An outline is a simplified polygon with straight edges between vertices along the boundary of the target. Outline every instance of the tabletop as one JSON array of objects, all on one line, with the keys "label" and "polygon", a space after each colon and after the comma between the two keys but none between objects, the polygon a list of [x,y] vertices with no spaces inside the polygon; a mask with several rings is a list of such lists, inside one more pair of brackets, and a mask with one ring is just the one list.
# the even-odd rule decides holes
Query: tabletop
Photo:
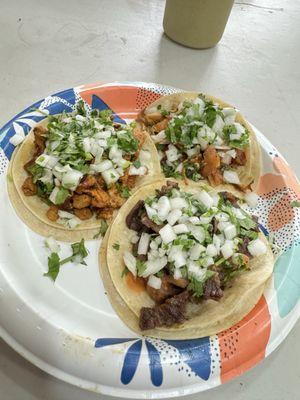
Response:
[{"label": "tabletop", "polygon": [[[1,0],[0,27],[0,75],[1,83],[0,106],[0,126],[28,105],[52,93],[85,83],[115,81],[119,80],[157,82],[185,89],[206,92],[222,98],[240,109],[247,118],[268,137],[286,158],[299,177],[300,170],[299,148],[300,72],[300,1],[258,0],[236,1],[222,40],[215,48],[204,50],[195,50],[183,47],[171,41],[163,34],[162,25],[164,0],[51,0],[29,0],[22,2],[15,0]],[[236,400],[297,400],[300,387],[300,371],[298,361],[300,357],[300,326],[299,322],[280,347],[259,365],[241,377],[211,391],[185,397],[189,399],[222,399],[230,397]],[[0,342],[0,400],[44,400],[108,399],[108,397],[84,391],[52,378],[23,359],[3,342]]]}]

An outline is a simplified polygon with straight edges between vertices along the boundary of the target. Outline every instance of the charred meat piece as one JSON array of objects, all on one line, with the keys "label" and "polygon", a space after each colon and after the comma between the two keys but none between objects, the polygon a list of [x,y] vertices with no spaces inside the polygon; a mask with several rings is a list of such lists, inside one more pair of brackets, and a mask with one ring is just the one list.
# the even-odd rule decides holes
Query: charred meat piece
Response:
[{"label": "charred meat piece", "polygon": [[148,228],[157,233],[162,229],[164,225],[158,225],[154,222],[145,214],[141,219],[141,223]]},{"label": "charred meat piece", "polygon": [[22,185],[22,190],[25,196],[32,196],[37,194],[37,187],[35,183],[34,184],[33,179],[30,175],[30,177],[27,177]]},{"label": "charred meat piece", "polygon": [[71,196],[67,198],[63,204],[59,206],[59,209],[67,211],[72,211],[73,209],[73,197],[75,196]]},{"label": "charred meat piece", "polygon": [[58,214],[58,210],[59,210],[57,206],[53,205],[51,205],[47,211],[46,214],[47,218],[51,221],[55,222],[59,218]]},{"label": "charred meat piece", "polygon": [[138,232],[142,230],[143,229],[143,225],[140,220],[140,214],[144,208],[144,202],[141,200],[139,200],[129,213],[126,218],[126,226],[130,229],[134,230]]},{"label": "charred meat piece", "polygon": [[98,188],[104,189],[106,188],[106,184],[101,174],[98,174],[94,176],[96,180],[96,182],[95,186],[100,187]]},{"label": "charred meat piece", "polygon": [[99,210],[97,214],[97,218],[104,219],[104,220],[108,220],[112,218],[113,216],[114,210],[115,209],[107,207],[109,208],[104,208]]},{"label": "charred meat piece", "polygon": [[238,165],[240,166],[244,166],[246,164],[247,160],[246,154],[245,151],[244,151],[240,149],[235,149],[236,151],[236,157],[232,159],[232,164]]},{"label": "charred meat piece", "polygon": [[80,194],[82,195],[76,194],[74,194],[73,197],[73,207],[76,209],[82,209],[90,206],[91,202],[91,198],[89,195],[85,194]]},{"label": "charred meat piece", "polygon": [[228,192],[219,192],[219,194],[225,201],[229,201],[233,206],[238,206],[238,198],[233,195],[232,193]]},{"label": "charred meat piece", "polygon": [[163,196],[170,192],[173,188],[176,189],[180,188],[179,187],[177,182],[171,181],[167,181],[167,184],[163,186],[162,187],[159,191],[157,191],[156,195],[159,197]]},{"label": "charred meat piece", "polygon": [[89,190],[94,187],[97,183],[97,181],[95,177],[91,175],[87,175],[87,176],[83,178],[82,182],[78,185],[76,189],[76,193],[81,194],[86,193],[86,190]]},{"label": "charred meat piece", "polygon": [[74,213],[79,219],[84,220],[90,219],[93,215],[93,214],[90,208],[86,207],[88,208],[74,209]]},{"label": "charred meat piece", "polygon": [[245,236],[242,243],[240,243],[238,248],[240,253],[244,254],[250,258],[252,258],[251,254],[249,253],[248,248],[247,248],[250,241],[250,239],[246,236]]},{"label": "charred meat piece", "polygon": [[220,157],[217,152],[214,146],[210,145],[209,145],[205,151],[204,150],[203,157],[204,165],[202,169],[201,168],[201,173],[203,177],[207,177],[213,174],[219,169],[221,164]]},{"label": "charred meat piece", "polygon": [[204,284],[204,289],[203,296],[205,300],[209,299],[218,300],[223,296],[223,292],[221,288],[221,281],[218,273],[216,273],[216,274],[207,280]]},{"label": "charred meat piece", "polygon": [[163,303],[159,305],[154,306],[153,308],[149,307],[142,307],[140,313],[139,322],[139,326],[141,330],[153,329],[157,327],[166,326],[166,327],[171,326],[176,323],[180,323],[184,322],[185,318],[186,306],[189,300],[190,295],[188,291],[185,291],[168,299]]},{"label": "charred meat piece", "polygon": [[168,281],[172,284],[176,286],[181,288],[185,288],[187,287],[189,282],[188,281],[187,279],[183,278],[176,279],[172,276],[168,276]]},{"label": "charred meat piece", "polygon": [[166,299],[178,294],[182,291],[182,288],[171,283],[171,282],[168,275],[164,275],[161,279],[161,288],[159,289],[155,289],[147,285],[146,289],[150,297],[158,304],[159,304],[165,301]]}]

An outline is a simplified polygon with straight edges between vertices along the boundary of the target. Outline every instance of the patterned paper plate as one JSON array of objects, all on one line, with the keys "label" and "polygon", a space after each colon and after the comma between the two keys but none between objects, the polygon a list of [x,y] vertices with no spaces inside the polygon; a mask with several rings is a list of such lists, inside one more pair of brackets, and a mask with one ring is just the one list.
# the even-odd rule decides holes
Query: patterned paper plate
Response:
[{"label": "patterned paper plate", "polygon": [[122,119],[133,119],[138,111],[162,95],[179,91],[173,88],[156,84],[134,83],[119,83],[86,85],[67,90],[41,100],[17,115],[0,130],[0,332],[5,341],[31,362],[56,377],[86,389],[117,396],[132,398],[153,398],[177,396],[205,390],[221,384],[245,372],[273,351],[283,340],[292,328],[300,314],[299,296],[300,292],[300,210],[291,206],[291,201],[300,198],[300,189],[296,178],[289,166],[279,153],[259,131],[255,130],[262,148],[263,158],[263,173],[259,185],[259,201],[254,213],[258,215],[265,233],[273,235],[277,246],[283,252],[276,262],[273,276],[258,304],[245,318],[233,327],[214,336],[191,340],[160,340],[137,336],[126,327],[114,312],[107,298],[98,271],[97,255],[100,243],[96,241],[87,243],[90,253],[87,261],[88,267],[65,265],[55,284],[43,277],[47,262],[47,255],[43,245],[43,239],[25,226],[16,215],[9,201],[6,189],[6,169],[14,148],[8,139],[17,132],[27,134],[32,127],[44,117],[34,109],[46,110],[51,114],[72,110],[79,99],[83,99],[93,108],[110,108]]}]

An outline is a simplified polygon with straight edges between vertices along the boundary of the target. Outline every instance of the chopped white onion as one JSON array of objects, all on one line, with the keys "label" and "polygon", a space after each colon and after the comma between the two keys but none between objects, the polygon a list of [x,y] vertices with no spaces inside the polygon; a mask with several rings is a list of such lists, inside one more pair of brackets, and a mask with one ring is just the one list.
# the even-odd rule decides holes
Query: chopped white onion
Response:
[{"label": "chopped white onion", "polygon": [[189,222],[190,222],[194,225],[200,224],[200,220],[199,217],[193,216],[188,218]]},{"label": "chopped white onion", "polygon": [[214,244],[208,244],[206,250],[206,254],[210,257],[216,257],[214,256],[218,255],[218,250],[215,246]]},{"label": "chopped white onion", "polygon": [[147,167],[145,166],[141,166],[138,168],[137,168],[133,165],[131,165],[129,169],[129,175],[133,175],[138,176],[146,175],[147,173]]},{"label": "chopped white onion", "polygon": [[248,244],[247,248],[251,255],[255,257],[258,256],[265,254],[267,250],[265,243],[259,238],[252,241]]},{"label": "chopped white onion", "polygon": [[200,147],[198,146],[196,146],[190,149],[186,150],[186,155],[187,153],[188,157],[191,157],[197,154],[199,154]]},{"label": "chopped white onion", "polygon": [[212,257],[206,257],[203,262],[203,266],[207,268],[208,267],[214,264],[214,261]]},{"label": "chopped white onion", "polygon": [[211,196],[204,190],[201,191],[194,196],[205,206],[205,207],[209,209],[209,208],[213,206],[213,200]]},{"label": "chopped white onion", "polygon": [[175,233],[176,234],[188,233],[189,231],[188,227],[184,224],[173,225],[173,230]]},{"label": "chopped white onion", "polygon": [[225,242],[223,246],[221,248],[221,250],[220,248],[222,254],[225,259],[226,259],[230,258],[233,254],[233,246],[229,244],[231,243]]},{"label": "chopped white onion", "polygon": [[224,231],[223,232],[226,238],[227,239],[231,240],[232,239],[237,235],[237,231],[235,225],[233,224],[228,224],[224,229]]},{"label": "chopped white onion", "polygon": [[131,273],[135,276],[136,276],[137,272],[136,263],[136,259],[132,254],[131,252],[125,251],[123,255],[123,258],[125,265]]},{"label": "chopped white onion", "polygon": [[182,273],[180,269],[181,268],[176,268],[174,271],[173,276],[175,280],[181,279],[182,277]]},{"label": "chopped white onion", "polygon": [[206,269],[202,268],[200,268],[198,264],[194,261],[190,260],[187,262],[187,266],[189,274],[193,275],[197,280],[201,281],[204,277],[206,273]]},{"label": "chopped white onion", "polygon": [[249,207],[254,208],[258,205],[257,204],[259,197],[255,192],[247,192],[245,195],[245,200],[249,206]]},{"label": "chopped white onion", "polygon": [[217,115],[214,123],[212,127],[212,129],[214,132],[218,132],[222,131],[223,128],[225,124],[221,116],[219,115]]},{"label": "chopped white onion", "polygon": [[75,170],[71,170],[63,174],[62,179],[62,185],[66,188],[73,190],[77,187],[80,181],[83,176],[83,173],[79,171]]},{"label": "chopped white onion", "polygon": [[54,188],[49,196],[50,203],[51,201],[54,204],[56,204],[56,198],[58,191],[59,193],[59,189],[57,186],[55,187]]},{"label": "chopped white onion", "polygon": [[187,204],[186,200],[180,197],[174,197],[176,198],[171,198],[170,201],[171,209],[182,209],[187,208],[188,204]]},{"label": "chopped white onion", "polygon": [[153,217],[153,216],[157,215],[157,211],[153,208],[146,204],[145,203],[145,207],[147,214],[147,215],[151,220]]},{"label": "chopped white onion", "polygon": [[112,161],[107,159],[97,164],[91,164],[90,167],[93,170],[99,173],[100,173],[106,170],[113,168],[113,166]]},{"label": "chopped white onion", "polygon": [[70,213],[66,211],[60,210],[58,210],[58,214],[60,218],[65,219],[70,219],[74,217],[74,214]]},{"label": "chopped white onion", "polygon": [[182,215],[182,211],[179,209],[174,209],[170,211],[167,217],[167,221],[170,225],[174,225]]},{"label": "chopped white onion", "polygon": [[200,254],[206,251],[205,247],[202,245],[198,243],[196,243],[190,250],[190,259],[193,260],[198,260],[200,258]]},{"label": "chopped white onion", "polygon": [[216,220],[219,221],[228,221],[229,219],[229,215],[226,213],[222,212],[218,212],[215,216]]},{"label": "chopped white onion", "polygon": [[116,170],[112,168],[107,170],[106,170],[101,173],[102,176],[106,184],[109,185],[113,183],[117,182],[120,176]]},{"label": "chopped white onion", "polygon": [[165,243],[169,243],[176,239],[176,235],[171,226],[172,225],[167,224],[161,229],[160,229],[159,233],[161,237],[163,242]]},{"label": "chopped white onion", "polygon": [[147,260],[146,263],[146,268],[142,275],[142,277],[146,278],[147,277],[158,272],[163,268],[164,268],[168,261],[166,256],[162,256],[164,257],[154,259],[152,260]]},{"label": "chopped white onion", "polygon": [[134,232],[133,236],[132,236],[130,241],[132,244],[136,244],[139,240],[139,237],[136,232],[135,234]]},{"label": "chopped white onion", "polygon": [[152,139],[154,143],[158,143],[162,142],[166,139],[166,135],[164,130],[160,131],[158,134],[154,135],[151,135],[151,139]]},{"label": "chopped white onion", "polygon": [[230,170],[225,170],[223,174],[223,177],[226,182],[234,184],[240,184],[240,180],[238,175],[236,171]]},{"label": "chopped white onion", "polygon": [[246,216],[240,208],[233,207],[232,210],[235,215],[237,219],[245,219],[246,217]]},{"label": "chopped white onion", "polygon": [[161,288],[162,280],[154,275],[150,275],[147,282],[147,285],[155,289],[159,290]]},{"label": "chopped white onion", "polygon": [[150,241],[150,236],[148,233],[144,232],[141,235],[139,242],[138,247],[137,253],[140,255],[146,255],[147,253]]},{"label": "chopped white onion", "polygon": [[158,201],[157,204],[157,214],[161,221],[165,221],[171,209],[171,207],[169,199],[167,196],[161,196]]},{"label": "chopped white onion", "polygon": [[122,150],[120,150],[116,144],[115,144],[111,146],[109,153],[109,157],[110,159],[121,158],[122,156]]},{"label": "chopped white onion", "polygon": [[202,243],[205,239],[205,231],[203,227],[201,226],[197,226],[190,224],[189,226],[192,236],[200,243]]},{"label": "chopped white onion", "polygon": [[168,147],[168,149],[165,153],[168,161],[172,163],[172,162],[177,161],[180,156],[180,153],[179,155],[178,150],[174,145],[170,144]]}]

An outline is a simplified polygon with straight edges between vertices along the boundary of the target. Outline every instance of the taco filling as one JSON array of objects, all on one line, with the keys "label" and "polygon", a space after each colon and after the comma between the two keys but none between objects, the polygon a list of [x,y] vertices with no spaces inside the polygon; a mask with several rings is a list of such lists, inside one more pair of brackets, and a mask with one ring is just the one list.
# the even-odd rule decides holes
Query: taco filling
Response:
[{"label": "taco filling", "polygon": [[237,110],[230,107],[222,107],[207,98],[200,93],[195,99],[184,100],[170,110],[164,109],[161,103],[154,112],[143,113],[140,118],[149,129],[152,138],[155,143],[159,153],[163,172],[166,177],[173,177],[177,179],[186,178],[196,181],[207,179],[212,186],[228,183],[237,185],[241,184],[237,168],[246,165],[248,155],[246,150],[249,146],[249,131],[243,124],[236,122]]},{"label": "taco filling", "polygon": [[111,218],[114,210],[119,208],[130,195],[130,190],[135,186],[137,178],[148,173],[147,168],[144,164],[151,154],[141,149],[146,138],[144,132],[137,128],[134,123],[127,125],[114,122],[112,113],[109,109],[104,111],[94,110],[88,113],[81,102],[75,111],[48,117],[47,127],[39,126],[33,129],[34,137],[34,151],[32,159],[23,166],[29,176],[23,181],[22,190],[25,196],[37,196],[50,207],[46,213],[48,220],[61,223],[70,228],[74,228],[79,225],[81,221],[90,219],[94,216],[106,220]]},{"label": "taco filling", "polygon": [[169,327],[187,320],[186,308],[188,303],[202,303],[208,300],[218,301],[223,297],[224,291],[235,284],[235,277],[251,269],[251,260],[267,252],[267,246],[259,229],[256,217],[250,215],[243,208],[241,201],[229,192],[216,192],[205,186],[194,194],[186,192],[179,188],[177,183],[167,182],[155,195],[138,201],[126,217],[126,226],[135,232],[131,241],[131,248],[122,254],[125,267],[122,275],[127,281],[129,276],[145,286],[148,294],[155,303],[154,307],[141,307],[139,318],[139,326],[142,331],[159,327]]}]

